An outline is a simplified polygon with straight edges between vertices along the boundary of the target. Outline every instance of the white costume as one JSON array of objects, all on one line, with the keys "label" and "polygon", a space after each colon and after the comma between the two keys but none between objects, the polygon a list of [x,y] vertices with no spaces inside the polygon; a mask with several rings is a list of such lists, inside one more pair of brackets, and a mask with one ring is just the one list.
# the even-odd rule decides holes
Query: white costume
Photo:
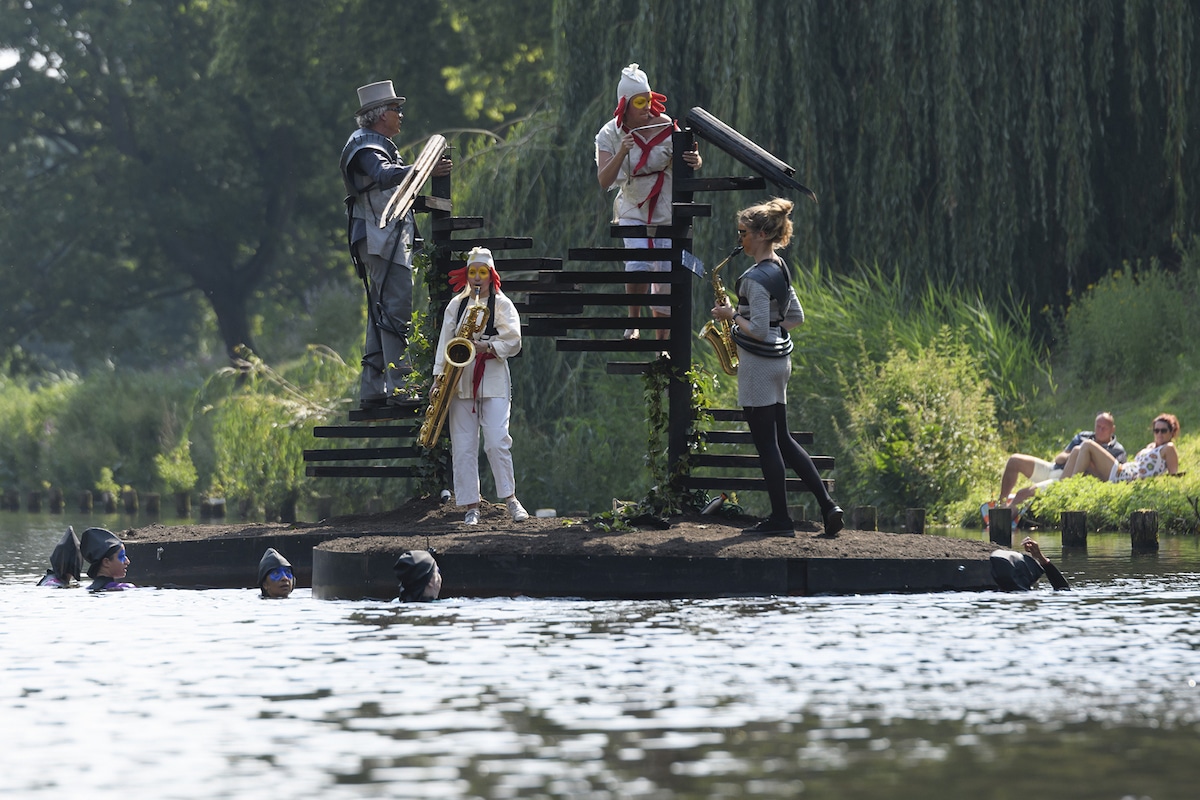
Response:
[{"label": "white costume", "polygon": [[[476,392],[474,363],[463,369],[447,412],[453,458],[455,502],[459,507],[480,502],[479,459],[479,432],[483,431],[484,447],[500,499],[515,495],[515,478],[511,453],[512,439],[509,433],[511,382],[507,360],[521,350],[520,319],[514,305],[506,295],[496,289],[492,304],[494,310],[491,318],[476,340],[476,363],[482,362],[482,375]],[[472,299],[469,287],[450,300],[444,315],[432,374],[439,376],[445,373],[445,346],[456,335]],[[490,299],[481,292],[480,301],[488,305]],[[490,344],[495,354],[485,352],[484,344]]]}]

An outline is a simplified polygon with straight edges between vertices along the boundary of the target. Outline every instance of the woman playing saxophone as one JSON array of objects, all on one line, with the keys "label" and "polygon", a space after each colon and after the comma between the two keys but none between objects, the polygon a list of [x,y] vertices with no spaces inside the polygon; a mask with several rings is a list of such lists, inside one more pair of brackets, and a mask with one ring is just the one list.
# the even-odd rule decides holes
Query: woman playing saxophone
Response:
[{"label": "woman playing saxophone", "polygon": [[516,496],[509,427],[511,388],[508,360],[521,350],[520,318],[511,300],[499,290],[501,282],[490,249],[478,247],[469,252],[466,266],[450,272],[451,288],[459,292],[449,303],[444,314],[433,372],[436,378],[446,372],[446,346],[459,332],[462,320],[475,302],[486,304],[488,311],[482,329],[474,333],[475,361],[463,369],[456,386],[446,386],[441,390],[455,392],[449,403],[448,418],[453,461],[455,502],[466,507],[464,522],[472,526],[480,521],[479,440],[482,429],[485,450],[499,496],[504,499],[512,519],[520,523],[529,516]]},{"label": "woman playing saxophone", "polygon": [[738,402],[742,407],[758,454],[771,506],[771,516],[746,532],[777,536],[794,536],[794,526],[787,510],[786,465],[792,467],[816,498],[821,507],[825,536],[835,536],[843,526],[843,513],[830,496],[811,457],[790,435],[787,419],[786,392],[791,371],[789,330],[803,323],[805,317],[792,285],[790,269],[775,250],[787,246],[792,236],[791,201],[777,198],[742,210],[737,217],[739,241],[746,255],[756,263],[739,278],[736,286],[737,306],[718,300],[711,312],[714,319],[731,323],[738,352]]}]

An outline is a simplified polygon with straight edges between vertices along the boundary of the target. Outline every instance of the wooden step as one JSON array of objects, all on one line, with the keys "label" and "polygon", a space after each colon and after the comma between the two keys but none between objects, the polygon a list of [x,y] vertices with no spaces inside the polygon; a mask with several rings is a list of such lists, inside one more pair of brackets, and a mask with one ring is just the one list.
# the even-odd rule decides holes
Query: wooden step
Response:
[{"label": "wooden step", "polygon": [[412,437],[419,426],[420,419],[415,419],[407,424],[391,426],[319,426],[314,428],[314,438],[343,439],[361,438],[366,439],[395,439]]},{"label": "wooden step", "polygon": [[444,247],[453,252],[466,252],[475,247],[485,247],[493,251],[498,251],[520,249],[530,249],[533,245],[533,239],[529,237],[483,237],[481,238],[467,238],[444,240],[436,242],[437,247]]},{"label": "wooden step", "polygon": [[[719,454],[697,453],[690,457],[690,464],[694,467],[750,469],[760,469],[760,463],[758,453],[746,454]],[[834,469],[834,458],[829,456],[814,455],[810,456],[818,470]]]},{"label": "wooden step", "polygon": [[683,192],[760,190],[766,188],[766,180],[760,176],[731,176],[727,177],[689,178],[675,177],[674,186],[677,191]]},{"label": "wooden step", "polygon": [[[680,480],[685,489],[696,489],[726,491],[766,491],[765,481],[761,478],[730,478],[699,476],[692,476]],[[807,486],[799,478],[787,478],[785,482],[788,492],[808,492]],[[830,493],[834,490],[834,480],[825,478],[822,482]]]},{"label": "wooden step", "polygon": [[[753,446],[753,440],[749,431],[711,430],[709,431],[701,431],[699,434],[704,441],[711,444],[745,444]],[[791,431],[791,436],[799,445],[811,445],[814,441],[814,436],[812,432],[799,432]]]},{"label": "wooden step", "polygon": [[415,466],[307,466],[305,472],[306,476],[312,477],[384,478],[411,477],[421,477],[424,467]]},{"label": "wooden step", "polygon": [[304,450],[303,457],[304,462],[318,462],[341,461],[394,459],[416,458],[422,454],[422,450],[415,447],[387,447],[353,448],[330,450]]}]

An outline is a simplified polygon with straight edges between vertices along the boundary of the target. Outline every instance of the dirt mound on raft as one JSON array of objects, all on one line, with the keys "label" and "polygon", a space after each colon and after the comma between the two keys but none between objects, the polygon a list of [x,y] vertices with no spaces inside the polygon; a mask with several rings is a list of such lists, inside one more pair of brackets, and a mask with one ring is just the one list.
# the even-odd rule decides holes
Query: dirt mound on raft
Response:
[{"label": "dirt mound on raft", "polygon": [[156,525],[123,531],[122,537],[134,541],[179,541],[292,534],[327,542],[327,549],[394,552],[400,538],[406,547],[434,548],[439,552],[474,553],[627,555],[636,556],[716,556],[746,558],[835,558],[984,559],[996,547],[985,541],[867,531],[843,530],[835,539],[820,538],[821,526],[816,523],[798,523],[795,538],[767,537],[744,532],[756,519],[691,513],[660,521],[649,518],[638,520],[631,530],[605,530],[598,522],[566,517],[536,518],[514,524],[502,504],[483,503],[481,524],[464,526],[462,509],[433,498],[419,498],[382,513],[346,515],[312,523],[211,523],[175,526]]}]

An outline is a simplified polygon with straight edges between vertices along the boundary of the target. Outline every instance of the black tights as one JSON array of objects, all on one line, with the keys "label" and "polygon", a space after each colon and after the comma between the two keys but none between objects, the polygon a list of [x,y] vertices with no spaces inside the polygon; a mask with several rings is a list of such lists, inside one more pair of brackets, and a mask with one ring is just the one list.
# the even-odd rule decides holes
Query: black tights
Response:
[{"label": "black tights", "polygon": [[785,461],[797,474],[817,499],[824,515],[834,504],[809,454],[792,438],[787,425],[786,404],[776,404],[771,406],[755,407],[744,407],[744,413],[758,454],[771,506],[771,518],[777,520],[788,519]]}]

